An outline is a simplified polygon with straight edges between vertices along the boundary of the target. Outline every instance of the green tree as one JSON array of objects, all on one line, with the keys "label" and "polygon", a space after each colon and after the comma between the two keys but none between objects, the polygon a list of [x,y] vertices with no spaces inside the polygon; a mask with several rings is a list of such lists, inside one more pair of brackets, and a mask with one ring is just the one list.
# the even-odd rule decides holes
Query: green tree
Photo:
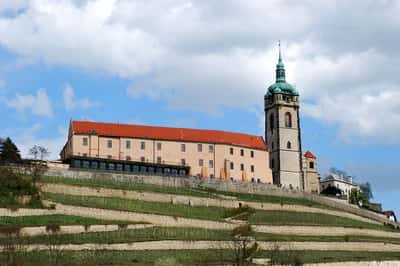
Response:
[{"label": "green tree", "polygon": [[366,198],[367,198],[368,202],[373,198],[372,190],[371,185],[369,182],[364,183],[366,184],[360,184],[360,188],[363,193],[364,193]]},{"label": "green tree", "polygon": [[353,188],[350,192],[349,195],[349,202],[352,204],[360,205],[361,206],[364,204],[369,202],[369,200],[366,194],[361,190]]},{"label": "green tree", "polygon": [[4,140],[3,140],[1,144],[0,155],[0,162],[5,163],[18,163],[22,161],[19,149],[17,147],[9,137]]}]

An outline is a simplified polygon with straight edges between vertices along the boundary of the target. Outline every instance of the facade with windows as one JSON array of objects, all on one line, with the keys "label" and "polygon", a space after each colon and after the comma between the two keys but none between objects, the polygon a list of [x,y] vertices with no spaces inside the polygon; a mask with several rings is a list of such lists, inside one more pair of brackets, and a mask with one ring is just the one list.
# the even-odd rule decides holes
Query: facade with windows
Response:
[{"label": "facade with windows", "polygon": [[[180,166],[187,167],[190,175],[203,177],[229,179],[247,182],[255,182],[272,183],[272,174],[268,165],[269,156],[266,144],[261,136],[221,131],[160,127],[91,122],[87,121],[71,121],[68,139],[60,155],[62,160],[67,161],[74,158],[80,158],[80,162],[87,158],[96,159],[100,165],[102,159],[121,162],[136,162],[160,165]],[[113,170],[124,170],[124,166],[117,166]],[[81,163],[81,167],[89,168],[89,166]]]},{"label": "facade with windows", "polygon": [[331,173],[322,180],[321,179],[320,186],[320,190],[322,191],[327,188],[333,186],[338,188],[342,191],[343,195],[344,195],[348,196],[351,190],[355,189],[359,190],[360,189],[359,185],[355,184],[351,176],[345,176],[334,174]]}]

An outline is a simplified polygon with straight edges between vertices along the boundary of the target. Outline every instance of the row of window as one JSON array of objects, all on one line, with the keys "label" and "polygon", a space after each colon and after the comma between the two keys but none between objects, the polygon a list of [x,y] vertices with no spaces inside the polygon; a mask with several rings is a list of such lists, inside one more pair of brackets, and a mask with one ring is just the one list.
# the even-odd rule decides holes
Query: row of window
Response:
[{"label": "row of window", "polygon": [[[292,127],[292,116],[290,112],[286,112],[284,117],[285,127],[290,128]],[[270,114],[269,119],[269,126],[271,133],[273,132],[275,123],[274,116],[274,114]]]},{"label": "row of window", "polygon": [[167,167],[163,168],[162,167],[158,167],[139,165],[134,165],[118,163],[104,162],[91,161],[81,160],[74,160],[73,165],[71,166],[78,168],[86,168],[106,170],[123,171],[127,172],[142,173],[150,173],[165,174],[180,175],[184,176],[188,174],[185,169],[176,169]]},{"label": "row of window", "polygon": [[[126,143],[125,148],[127,149],[131,149],[131,142],[130,140],[126,140],[125,145]],[[87,146],[88,144],[88,139],[87,137],[83,137],[82,142],[83,146]],[[197,151],[202,153],[203,149],[203,144],[197,144]],[[140,148],[143,150],[147,149],[146,148],[146,142],[142,141],[140,144]],[[208,152],[212,153],[213,151],[214,153],[214,146],[212,145],[208,145]],[[163,143],[159,142],[156,144],[157,150],[161,150],[162,148],[162,144]],[[112,140],[107,140],[107,148],[112,148]],[[181,152],[186,152],[186,144],[181,144]],[[244,157],[245,152],[244,149],[240,149],[240,155]],[[234,149],[232,146],[230,149],[230,154],[234,156]],[[250,157],[254,159],[254,151],[250,151]]]}]

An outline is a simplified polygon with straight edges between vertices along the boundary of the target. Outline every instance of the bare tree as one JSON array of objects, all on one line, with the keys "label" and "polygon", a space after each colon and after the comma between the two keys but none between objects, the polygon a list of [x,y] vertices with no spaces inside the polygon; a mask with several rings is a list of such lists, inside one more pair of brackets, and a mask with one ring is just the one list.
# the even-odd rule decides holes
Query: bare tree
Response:
[{"label": "bare tree", "polygon": [[35,160],[42,160],[42,161],[47,158],[50,154],[50,153],[47,148],[38,145],[34,145],[29,151],[29,154],[32,155]]},{"label": "bare tree", "polygon": [[50,152],[44,147],[36,145],[34,145],[29,151],[29,153],[34,157],[35,161],[31,163],[31,167],[30,171],[32,176],[32,181],[35,185],[39,180],[40,178],[47,170],[47,165],[43,160],[47,158],[49,156]]}]

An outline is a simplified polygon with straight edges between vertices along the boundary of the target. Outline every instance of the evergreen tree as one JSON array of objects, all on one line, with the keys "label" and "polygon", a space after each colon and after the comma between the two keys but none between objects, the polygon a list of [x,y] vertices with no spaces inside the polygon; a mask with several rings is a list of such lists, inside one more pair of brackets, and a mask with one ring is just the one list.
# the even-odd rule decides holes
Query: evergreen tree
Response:
[{"label": "evergreen tree", "polygon": [[21,162],[21,159],[20,152],[17,147],[12,141],[9,137],[2,141],[0,151],[0,162],[5,163],[16,163]]}]

